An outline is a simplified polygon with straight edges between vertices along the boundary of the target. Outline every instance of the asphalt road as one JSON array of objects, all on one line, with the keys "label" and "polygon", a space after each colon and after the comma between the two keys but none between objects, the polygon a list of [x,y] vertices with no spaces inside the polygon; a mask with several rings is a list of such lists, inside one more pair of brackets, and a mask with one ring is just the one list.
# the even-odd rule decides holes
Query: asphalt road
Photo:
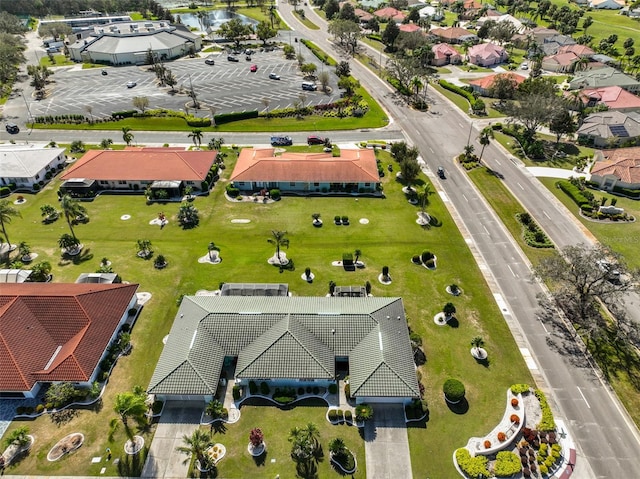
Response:
[{"label": "asphalt road", "polygon": [[[519,344],[535,377],[544,379],[556,414],[566,419],[577,445],[579,454],[574,477],[585,478],[637,477],[635,461],[640,452],[639,432],[610,390],[600,379],[572,338],[564,332],[562,323],[553,322],[544,324],[538,319],[540,311],[536,295],[544,292],[539,284],[532,281],[528,262],[481,195],[477,193],[466,175],[455,166],[453,159],[463,150],[470,132],[473,140],[479,133],[460,111],[437,95],[431,95],[437,115],[410,110],[391,93],[386,85],[360,64],[352,62],[352,71],[361,82],[388,110],[408,139],[420,149],[428,174],[433,178],[439,193],[454,215],[472,250],[477,253],[481,269],[487,273],[498,303]],[[587,239],[560,204],[544,200],[539,183],[515,164],[497,147],[493,146],[485,152],[485,157],[492,157],[490,165],[497,160],[510,188],[525,204],[554,241],[561,246],[570,241],[581,242]],[[334,50],[324,31],[305,30],[303,34],[329,52]],[[280,10],[284,20],[301,28],[292,15],[290,6],[282,4]],[[447,180],[438,180],[433,174],[438,165],[445,165]],[[313,21],[320,24],[322,19],[314,15]],[[541,221],[540,214],[548,221]]]}]

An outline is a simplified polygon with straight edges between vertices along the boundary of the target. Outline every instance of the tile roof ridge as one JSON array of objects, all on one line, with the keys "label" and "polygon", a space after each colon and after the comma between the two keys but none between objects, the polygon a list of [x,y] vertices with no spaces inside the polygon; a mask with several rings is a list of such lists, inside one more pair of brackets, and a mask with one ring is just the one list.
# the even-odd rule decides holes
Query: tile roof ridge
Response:
[{"label": "tile roof ridge", "polygon": [[[10,347],[8,347],[7,343],[4,337],[0,331],[0,340],[9,357],[23,384],[26,390],[29,388],[29,382],[23,372],[15,358]],[[16,298],[15,297],[14,302]]]}]

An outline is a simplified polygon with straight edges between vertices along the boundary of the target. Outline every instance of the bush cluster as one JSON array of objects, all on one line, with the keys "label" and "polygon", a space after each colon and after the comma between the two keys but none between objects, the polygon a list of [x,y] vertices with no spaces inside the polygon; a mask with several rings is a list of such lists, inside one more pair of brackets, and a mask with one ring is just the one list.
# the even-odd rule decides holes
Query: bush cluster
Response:
[{"label": "bush cluster", "polygon": [[35,117],[35,123],[42,124],[52,124],[56,123],[69,124],[79,124],[89,121],[84,115],[80,114],[64,114],[62,115],[53,115],[39,116]]},{"label": "bush cluster", "polygon": [[451,378],[446,380],[443,386],[443,391],[447,399],[453,402],[459,401],[463,399],[465,395],[465,388],[463,383],[456,379]]},{"label": "bush cluster", "polygon": [[582,209],[586,206],[590,210],[592,209],[591,202],[585,195],[581,189],[567,180],[560,180],[556,182],[556,186],[562,190],[566,194]]},{"label": "bush cluster", "polygon": [[236,198],[240,193],[240,190],[230,184],[229,183],[226,187],[226,191],[228,196],[232,198]]},{"label": "bush cluster", "polygon": [[327,65],[332,66],[337,66],[337,62],[333,58],[326,54],[312,42],[305,39],[300,39],[301,43],[307,47],[320,61]]},{"label": "bush cluster", "polygon": [[529,392],[531,388],[530,385],[526,384],[513,384],[510,389],[511,389],[511,392],[515,395],[519,394],[523,394]]},{"label": "bush cluster", "polygon": [[534,137],[532,138],[526,135],[521,125],[516,124],[511,126],[502,126],[502,132],[516,139],[518,143],[517,147],[527,156],[533,158],[544,158],[544,147],[543,142]]},{"label": "bush cluster", "polygon": [[486,107],[484,101],[478,98],[474,95],[472,87],[458,87],[458,86],[441,79],[439,82],[440,86],[445,89],[464,97],[469,101],[471,108],[474,112],[480,112],[484,111]]},{"label": "bush cluster", "polygon": [[518,455],[510,451],[502,451],[497,453],[494,465],[494,475],[497,477],[510,477],[520,472],[522,468],[522,466]]},{"label": "bush cluster", "polygon": [[556,428],[552,410],[548,404],[546,397],[542,391],[538,389],[534,392],[539,401],[542,412],[542,418],[537,427],[540,431],[554,431]]},{"label": "bush cluster", "polygon": [[516,214],[516,217],[524,227],[523,236],[526,243],[530,246],[537,248],[553,248],[554,246],[547,236],[537,224],[530,214],[525,212]]},{"label": "bush cluster", "polygon": [[455,455],[456,461],[463,472],[471,478],[478,479],[491,476],[487,468],[488,460],[486,456],[480,455],[472,457],[469,451],[465,448],[461,448],[456,451]]},{"label": "bush cluster", "polygon": [[297,399],[297,395],[295,389],[290,387],[284,388],[276,388],[273,395],[273,400],[280,404],[289,404]]}]

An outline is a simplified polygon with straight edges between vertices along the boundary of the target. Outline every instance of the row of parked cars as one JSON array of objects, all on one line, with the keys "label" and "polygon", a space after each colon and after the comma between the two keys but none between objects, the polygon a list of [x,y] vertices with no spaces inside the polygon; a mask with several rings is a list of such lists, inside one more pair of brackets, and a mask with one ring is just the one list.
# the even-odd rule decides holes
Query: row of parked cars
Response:
[{"label": "row of parked cars", "polygon": [[[277,135],[271,137],[270,142],[272,146],[290,146],[294,143],[290,136]],[[331,140],[327,137],[323,137],[315,135],[311,135],[307,137],[307,141],[308,145],[324,145],[331,148]]]}]

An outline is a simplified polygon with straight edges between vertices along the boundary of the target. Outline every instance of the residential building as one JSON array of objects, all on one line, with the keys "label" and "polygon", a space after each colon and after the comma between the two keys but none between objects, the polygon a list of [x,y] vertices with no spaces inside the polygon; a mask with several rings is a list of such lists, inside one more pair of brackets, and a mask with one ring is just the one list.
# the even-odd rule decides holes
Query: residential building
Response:
[{"label": "residential building", "polygon": [[508,73],[503,73],[493,74],[480,78],[470,80],[469,83],[473,88],[476,91],[482,96],[491,96],[491,90],[497,78],[501,78],[503,77],[511,79],[517,86],[526,80],[526,77],[515,73],[510,72]]},{"label": "residential building", "polygon": [[640,81],[633,77],[625,74],[614,68],[608,67],[592,70],[588,70],[577,72],[573,78],[569,81],[569,89],[572,90],[588,88],[598,88],[610,86],[618,86],[630,92],[636,92],[640,91]]},{"label": "residential building", "polygon": [[577,63],[580,61],[580,57],[572,52],[567,52],[565,53],[558,53],[550,56],[546,56],[542,59],[541,68],[545,71],[562,73],[573,72]]},{"label": "residential building", "polygon": [[136,305],[138,284],[113,284],[7,283],[0,288],[0,397],[17,399],[35,397],[43,383],[70,382],[80,387],[89,387],[97,378],[100,371],[99,364],[106,356],[109,345],[115,340],[120,329],[129,316],[129,309]]},{"label": "residential building", "polygon": [[243,192],[248,193],[276,188],[283,194],[368,194],[381,195],[379,188],[380,181],[377,168],[375,153],[372,149],[341,149],[341,156],[333,157],[332,153],[298,153],[286,152],[279,156],[275,156],[275,148],[246,148],[241,151],[230,179],[231,184]]},{"label": "residential building", "polygon": [[611,146],[620,144],[626,141],[640,137],[640,122],[626,114],[618,111],[606,111],[594,113],[586,117],[577,132],[578,138],[590,142],[597,147]]},{"label": "residential building", "polygon": [[402,32],[409,33],[421,32],[422,28],[419,26],[413,23],[404,23],[399,26],[399,30]]},{"label": "residential building", "polygon": [[479,28],[483,26],[485,22],[490,20],[496,22],[507,22],[513,25],[515,29],[516,33],[523,33],[526,28],[524,24],[519,20],[509,14],[498,14],[497,16],[495,11],[492,10],[487,12],[487,15],[479,18],[476,22],[477,27]]},{"label": "residential building", "polygon": [[446,43],[439,43],[432,46],[432,50],[434,54],[434,57],[432,61],[432,65],[439,66],[450,64],[458,64],[462,63],[462,57],[458,51],[450,45]]},{"label": "residential building", "polygon": [[439,22],[444,19],[443,11],[441,6],[437,6],[427,5],[419,10],[419,14],[421,18],[429,17],[433,21]]},{"label": "residential building", "polygon": [[139,65],[147,62],[147,54],[150,49],[156,58],[163,61],[178,58],[201,50],[201,37],[189,31],[187,27],[180,24],[171,24],[165,21],[142,21],[140,22],[127,22],[96,26],[90,31],[80,34],[78,40],[68,46],[70,57],[73,61],[99,63],[117,65]]},{"label": "residential building", "polygon": [[403,12],[392,7],[384,7],[384,8],[374,11],[373,15],[379,19],[387,22],[389,21],[393,21],[397,23],[401,23],[405,20],[406,16]]},{"label": "residential building", "polygon": [[123,190],[142,193],[148,187],[156,190],[163,189],[169,193],[169,197],[182,196],[184,188],[188,186],[195,190],[207,191],[212,185],[210,173],[215,163],[216,151],[188,151],[178,148],[140,148],[130,147],[124,150],[90,150],[60,177],[66,182],[61,185],[62,190],[81,193],[88,189],[96,192],[102,190]]},{"label": "residential building", "polygon": [[445,28],[432,28],[429,33],[439,38],[440,41],[447,43],[452,43],[461,44],[466,42],[471,43],[476,43],[479,41],[478,36],[466,29],[458,27],[449,27]]},{"label": "residential building", "polygon": [[559,52],[561,48],[570,45],[574,45],[577,43],[572,37],[567,35],[558,34],[544,38],[543,42],[541,46],[543,53],[548,56],[553,55]]},{"label": "residential building", "polygon": [[287,387],[326,386],[335,382],[339,373],[348,371],[351,395],[359,402],[378,402],[401,403],[420,397],[420,393],[402,299],[378,297],[310,297],[184,296],[165,346],[148,387],[148,392],[164,399],[209,401],[215,396],[223,369],[229,381],[246,389],[250,381],[265,382],[272,387]]},{"label": "residential building", "polygon": [[359,8],[354,8],[354,13],[359,20],[360,23],[365,23],[374,18],[374,16],[368,12]]},{"label": "residential building", "polygon": [[602,9],[617,10],[622,9],[625,5],[625,0],[589,0],[589,7],[597,9]]},{"label": "residential building", "polygon": [[15,189],[37,191],[54,176],[56,172],[62,169],[65,165],[66,157],[64,148],[51,148],[33,145],[34,144],[22,145],[5,144],[0,146],[0,186],[15,185]]},{"label": "residential building", "polygon": [[502,47],[493,43],[480,43],[469,48],[467,55],[470,63],[480,66],[487,67],[493,66],[503,62],[508,59],[507,51]]},{"label": "residential building", "polygon": [[596,151],[594,158],[595,160],[592,167],[590,180],[597,183],[601,189],[609,191],[622,188],[633,190],[640,190],[640,147],[633,147],[629,148],[622,148],[610,150],[602,150]]},{"label": "residential building", "polygon": [[622,112],[640,111],[640,97],[634,94],[629,92],[618,86],[610,86],[612,87],[591,88],[587,88],[580,91],[579,95],[585,107],[594,107],[599,105],[603,105],[607,106],[609,110],[614,110]]}]

